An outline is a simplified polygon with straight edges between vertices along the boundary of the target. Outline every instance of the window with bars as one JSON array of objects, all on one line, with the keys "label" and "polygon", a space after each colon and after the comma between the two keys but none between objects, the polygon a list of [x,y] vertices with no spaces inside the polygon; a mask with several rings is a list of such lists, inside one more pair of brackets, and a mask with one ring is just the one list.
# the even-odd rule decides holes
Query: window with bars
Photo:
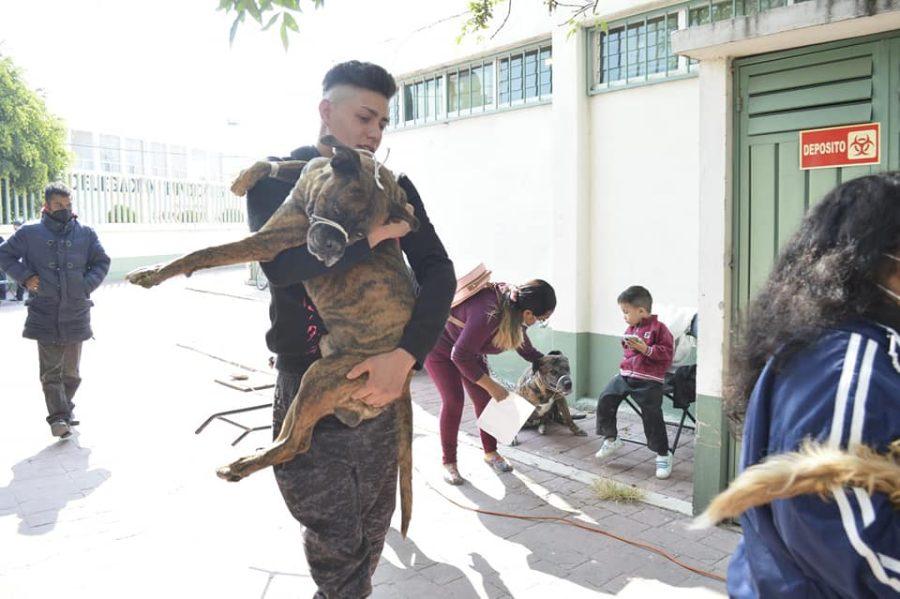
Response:
[{"label": "window with bars", "polygon": [[730,19],[755,15],[764,11],[809,0],[707,0],[687,3],[597,26],[589,31],[591,70],[592,76],[591,91],[599,92],[689,75],[697,71],[698,61],[677,56],[672,53],[670,41],[672,32],[685,27],[697,26]]},{"label": "window with bars", "polygon": [[100,167],[102,171],[117,173],[121,172],[121,158],[120,154],[121,144],[119,136],[103,135],[102,133],[99,137],[100,149]]},{"label": "window with bars", "polygon": [[552,47],[548,44],[541,44],[455,66],[423,77],[402,82],[399,93],[390,101],[390,119],[392,127],[408,127],[443,119],[464,116],[531,103],[547,101],[552,97]]},{"label": "window with bars", "polygon": [[92,132],[73,130],[71,138],[76,160],[76,168],[79,170],[95,170],[94,149],[94,136]]},{"label": "window with bars", "polygon": [[[432,121],[439,117],[443,112],[443,99],[444,79],[443,75],[409,83],[402,85],[403,121],[408,122],[422,123]],[[400,110],[400,93],[394,97],[397,101],[396,111],[399,116]],[[392,114],[391,123],[396,125]]]},{"label": "window with bars", "polygon": [[595,28],[589,34],[594,51],[593,86],[595,90],[668,77],[679,72],[679,58],[671,52],[670,33],[678,29],[679,12],[665,12],[643,16],[608,25],[607,29]]},{"label": "window with bars", "polygon": [[140,175],[144,175],[143,160],[143,144],[142,140],[126,138],[124,142],[124,167],[123,172],[127,174]]}]

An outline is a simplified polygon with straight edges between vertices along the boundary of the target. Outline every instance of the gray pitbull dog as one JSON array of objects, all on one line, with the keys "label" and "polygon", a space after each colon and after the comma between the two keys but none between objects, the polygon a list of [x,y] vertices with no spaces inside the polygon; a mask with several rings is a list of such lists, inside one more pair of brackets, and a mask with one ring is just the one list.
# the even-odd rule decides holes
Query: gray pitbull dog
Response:
[{"label": "gray pitbull dog", "polygon": [[[523,428],[537,428],[541,435],[545,434],[549,422],[558,422],[567,426],[573,434],[585,437],[586,433],[575,424],[565,397],[571,393],[573,386],[569,361],[561,352],[554,350],[544,356],[523,373],[513,390],[535,406],[535,411],[526,422]],[[518,445],[518,439],[514,439],[513,445]]]}]

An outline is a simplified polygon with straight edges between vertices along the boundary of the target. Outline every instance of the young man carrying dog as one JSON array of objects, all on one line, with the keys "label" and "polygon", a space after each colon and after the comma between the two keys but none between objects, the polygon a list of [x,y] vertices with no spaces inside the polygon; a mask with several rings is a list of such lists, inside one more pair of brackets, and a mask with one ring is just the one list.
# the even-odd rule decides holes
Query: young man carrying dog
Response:
[{"label": "young man carrying dog", "polygon": [[[316,598],[366,597],[371,593],[371,577],[377,564],[394,509],[397,480],[397,446],[394,409],[388,408],[382,415],[351,428],[328,416],[316,426],[309,451],[273,469],[288,510],[305,526],[305,550],[311,573],[318,587]],[[329,268],[346,269],[361,261],[378,243],[398,239],[412,268],[419,290],[414,310],[398,349],[367,359],[347,374],[350,379],[368,374],[367,383],[353,396],[376,407],[388,405],[400,396],[410,369],[421,366],[445,325],[456,284],[453,266],[428,217],[417,191],[407,177],[398,178],[421,225],[413,234],[406,223],[390,223],[370,233],[368,239],[349,246],[343,258]],[[303,281],[325,273],[327,268],[302,246],[283,251],[271,262],[260,265],[270,282],[272,327],[266,336],[268,347],[277,354],[276,367],[278,371],[273,412],[273,431],[276,436],[305,371],[320,356],[318,344],[324,328],[303,286]],[[377,65],[352,61],[334,66],[323,79],[324,96],[318,107],[322,121],[320,137],[330,134],[347,146],[376,152],[388,121],[388,104],[397,87],[391,75]],[[248,193],[248,212],[251,230],[261,228],[290,191],[290,185],[271,178],[260,181]],[[294,150],[289,159],[303,160],[332,155],[332,148],[319,143]]]}]

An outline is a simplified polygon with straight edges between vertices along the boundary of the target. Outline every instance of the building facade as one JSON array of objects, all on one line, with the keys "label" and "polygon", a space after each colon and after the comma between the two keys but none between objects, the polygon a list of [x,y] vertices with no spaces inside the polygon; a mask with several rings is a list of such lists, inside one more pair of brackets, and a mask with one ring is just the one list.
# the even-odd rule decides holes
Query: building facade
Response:
[{"label": "building facade", "polygon": [[[625,326],[615,298],[628,285],[644,284],[654,296],[657,310],[673,322],[681,315],[699,314],[697,427],[694,507],[701,510],[734,474],[739,448],[722,415],[722,395],[732,323],[768,273],[780,244],[791,234],[807,208],[836,184],[862,174],[900,167],[900,2],[753,0],[685,3],[618,1],[602,3],[573,30],[559,25],[564,13],[549,18],[541,2],[518,0],[505,27],[491,39],[454,45],[433,43],[453,26],[439,25],[385,49],[381,59],[397,74],[401,89],[391,104],[391,127],[384,144],[391,149],[390,167],[408,173],[419,189],[460,273],[484,261],[500,280],[518,282],[541,277],[555,285],[560,303],[548,330],[534,334],[541,348],[565,350],[574,364],[577,397],[594,398],[616,370],[621,355],[619,337]],[[869,166],[801,169],[799,131],[880,122],[880,162]],[[500,374],[513,379],[525,365],[511,356],[491,363]]]}]

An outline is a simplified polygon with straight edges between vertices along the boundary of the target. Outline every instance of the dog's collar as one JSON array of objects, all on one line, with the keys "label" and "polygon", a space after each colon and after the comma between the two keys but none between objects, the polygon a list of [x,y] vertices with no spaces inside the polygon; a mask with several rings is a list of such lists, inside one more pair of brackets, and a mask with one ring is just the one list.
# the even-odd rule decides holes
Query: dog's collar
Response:
[{"label": "dog's collar", "polygon": [[315,215],[309,216],[310,230],[317,225],[323,225],[331,227],[337,230],[343,235],[345,245],[349,240],[349,236],[346,230],[338,223],[329,219]]}]

